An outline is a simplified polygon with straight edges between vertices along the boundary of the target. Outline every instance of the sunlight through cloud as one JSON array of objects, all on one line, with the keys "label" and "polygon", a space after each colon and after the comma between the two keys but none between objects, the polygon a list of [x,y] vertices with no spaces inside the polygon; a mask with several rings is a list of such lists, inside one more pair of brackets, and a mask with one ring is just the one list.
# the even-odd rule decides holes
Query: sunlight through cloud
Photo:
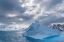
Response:
[{"label": "sunlight through cloud", "polygon": [[17,16],[17,14],[8,14],[7,17],[13,17]]}]

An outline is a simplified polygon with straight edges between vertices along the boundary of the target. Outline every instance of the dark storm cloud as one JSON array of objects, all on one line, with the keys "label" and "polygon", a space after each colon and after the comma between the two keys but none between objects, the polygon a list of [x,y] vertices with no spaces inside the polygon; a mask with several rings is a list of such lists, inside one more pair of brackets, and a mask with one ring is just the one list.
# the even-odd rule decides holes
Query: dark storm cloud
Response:
[{"label": "dark storm cloud", "polygon": [[47,25],[50,25],[52,23],[63,23],[64,21],[64,17],[60,17],[53,14],[49,14],[48,16],[42,16],[38,19],[41,20],[41,24],[49,26]]},{"label": "dark storm cloud", "polygon": [[34,15],[19,15],[21,16],[17,16],[17,18],[23,18],[25,21],[30,20],[32,19]]},{"label": "dark storm cloud", "polygon": [[[12,22],[21,23],[21,21],[17,19],[22,18],[26,21],[27,19],[27,21],[31,19],[32,19],[33,16],[24,16],[23,14],[26,10],[26,8],[25,7],[21,7],[21,6],[25,1],[26,0],[22,0],[22,3],[19,2],[19,0],[0,0],[0,23],[10,24]],[[19,16],[15,17],[8,17],[5,15],[9,14],[12,14],[12,16],[14,12],[16,14]],[[17,12],[18,12],[19,13],[17,13]]]},{"label": "dark storm cloud", "polygon": [[[17,23],[21,23],[29,21],[34,18],[33,17],[32,15],[30,16],[23,16],[25,15],[21,16],[13,17],[9,17],[1,16],[0,19],[0,23],[11,24],[13,22]],[[23,20],[24,21],[19,20],[21,17]]]},{"label": "dark storm cloud", "polygon": [[48,10],[55,7],[56,5],[62,3],[63,0],[52,0],[47,7]]},{"label": "dark storm cloud", "polygon": [[[55,18],[52,19],[51,17],[49,20],[46,21],[46,22],[44,22],[45,25],[49,25],[53,23],[64,23],[64,17],[60,18],[55,17]],[[57,18],[57,19],[56,18]],[[50,21],[51,20],[51,21]],[[43,23],[43,22],[42,22]]]},{"label": "dark storm cloud", "polygon": [[[25,22],[24,23],[26,22],[30,22],[31,20],[31,22],[35,20],[32,18],[36,16],[34,15],[30,15],[30,12],[29,15],[24,15],[24,13],[28,8],[27,7],[29,6],[25,7],[27,6],[23,7],[21,5],[26,3],[26,0],[22,0],[22,2],[19,2],[19,0],[0,0],[0,23],[11,24],[12,22],[21,23]],[[40,9],[42,10],[42,7],[45,6],[46,10],[46,11],[52,9],[54,9],[54,5],[55,6],[58,4],[62,3],[62,0],[52,0],[45,2],[42,1],[44,0],[34,0],[35,5],[36,3],[35,7],[38,3],[40,5]],[[56,16],[51,14],[52,15],[46,16],[48,17],[43,16],[39,18],[39,20],[43,20],[42,23],[47,24],[48,24],[53,21],[57,19],[51,19],[54,18],[58,18]],[[13,14],[11,15],[16,14],[18,15],[14,17],[7,17],[7,14]],[[23,22],[18,19],[21,18],[24,20]],[[36,12],[38,13],[42,11],[38,11]],[[39,14],[35,15],[37,16]],[[44,8],[43,10],[45,10]],[[45,14],[45,11],[44,12]],[[44,15],[44,14],[43,13],[43,15]]]},{"label": "dark storm cloud", "polygon": [[24,12],[25,10],[26,9],[20,6],[21,3],[17,0],[0,0],[0,8],[2,11],[0,12],[7,12],[8,13],[10,11],[17,11]]},{"label": "dark storm cloud", "polygon": [[15,7],[16,6],[20,3],[16,0],[17,1],[13,0],[0,0],[0,9],[1,7],[3,11],[13,11]]},{"label": "dark storm cloud", "polygon": [[55,16],[57,15],[51,14],[50,14],[46,16],[42,16],[38,19],[42,21],[40,22],[44,25],[49,25],[54,22],[54,21],[58,19],[59,18]]}]

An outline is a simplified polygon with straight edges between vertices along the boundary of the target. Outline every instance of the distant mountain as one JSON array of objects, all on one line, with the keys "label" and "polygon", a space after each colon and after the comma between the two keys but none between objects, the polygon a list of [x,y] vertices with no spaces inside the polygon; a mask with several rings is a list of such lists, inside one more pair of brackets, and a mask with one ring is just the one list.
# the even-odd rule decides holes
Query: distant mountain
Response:
[{"label": "distant mountain", "polygon": [[13,25],[10,26],[0,26],[0,31],[15,31],[20,29]]},{"label": "distant mountain", "polygon": [[64,31],[64,23],[53,23],[49,26],[52,28],[55,28],[61,30],[59,31]]}]

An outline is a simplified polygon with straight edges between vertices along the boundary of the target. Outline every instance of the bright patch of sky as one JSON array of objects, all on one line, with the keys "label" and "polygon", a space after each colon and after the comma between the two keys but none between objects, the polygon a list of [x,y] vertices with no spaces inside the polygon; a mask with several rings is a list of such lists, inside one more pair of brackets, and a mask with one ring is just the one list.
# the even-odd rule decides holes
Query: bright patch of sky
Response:
[{"label": "bright patch of sky", "polygon": [[8,14],[7,17],[13,17],[17,16],[17,14]]}]

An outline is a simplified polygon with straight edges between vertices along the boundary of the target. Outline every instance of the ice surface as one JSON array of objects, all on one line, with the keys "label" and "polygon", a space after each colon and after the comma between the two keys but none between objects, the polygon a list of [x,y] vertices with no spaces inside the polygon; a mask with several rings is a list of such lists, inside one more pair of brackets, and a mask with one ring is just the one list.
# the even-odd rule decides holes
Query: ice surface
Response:
[{"label": "ice surface", "polygon": [[46,26],[42,26],[39,22],[40,21],[35,21],[35,23],[33,23],[27,28],[25,34],[24,32],[24,36],[32,37],[33,38],[38,39],[42,39],[47,37],[50,36],[60,35],[60,31],[58,29],[54,29]]},{"label": "ice surface", "polygon": [[52,35],[41,34],[38,34],[34,35],[28,36],[33,38],[36,39],[43,39],[48,37]]}]

